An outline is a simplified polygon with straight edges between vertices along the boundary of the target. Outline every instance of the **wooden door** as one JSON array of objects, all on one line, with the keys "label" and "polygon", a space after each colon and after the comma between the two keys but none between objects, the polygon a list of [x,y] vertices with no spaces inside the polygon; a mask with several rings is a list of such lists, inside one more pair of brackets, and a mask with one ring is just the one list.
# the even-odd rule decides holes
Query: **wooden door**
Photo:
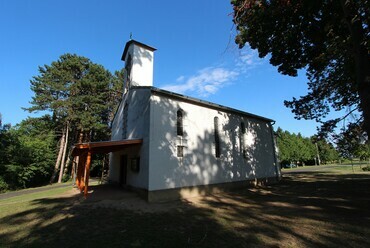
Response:
[{"label": "wooden door", "polygon": [[125,186],[127,183],[127,164],[128,160],[127,155],[123,155],[121,156],[120,165],[120,184],[121,186]]}]

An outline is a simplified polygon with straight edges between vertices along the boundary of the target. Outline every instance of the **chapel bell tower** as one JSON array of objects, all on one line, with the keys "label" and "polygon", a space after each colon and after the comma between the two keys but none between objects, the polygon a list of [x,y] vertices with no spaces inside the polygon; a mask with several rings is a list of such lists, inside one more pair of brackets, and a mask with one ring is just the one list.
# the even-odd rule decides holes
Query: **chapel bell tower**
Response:
[{"label": "chapel bell tower", "polygon": [[134,40],[131,40],[126,43],[123,54],[121,60],[125,61],[125,66],[126,72],[124,86],[124,94],[132,86],[153,86],[153,70],[154,54],[155,48],[149,46]]}]

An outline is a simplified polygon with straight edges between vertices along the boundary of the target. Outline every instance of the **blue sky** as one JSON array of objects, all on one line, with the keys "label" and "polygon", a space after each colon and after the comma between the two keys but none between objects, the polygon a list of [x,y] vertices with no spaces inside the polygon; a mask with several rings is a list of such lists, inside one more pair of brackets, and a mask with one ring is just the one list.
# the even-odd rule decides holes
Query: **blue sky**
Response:
[{"label": "blue sky", "polygon": [[109,0],[103,1],[91,0],[87,1],[13,0],[0,0],[0,111],[4,122],[14,125],[29,116],[38,116],[24,111],[20,108],[28,107],[33,93],[30,89],[30,79],[38,73],[38,67],[56,60],[64,53],[73,53],[90,58],[93,62],[101,64],[112,72],[123,67],[124,63],[120,60],[124,46],[132,33],[134,39],[159,49],[154,54],[154,86],[213,102],[276,120],[275,128],[280,127],[291,132],[300,132],[305,136],[313,135],[317,129],[314,121],[295,120],[293,114],[283,105],[283,101],[304,95],[307,89],[304,71],[296,78],[285,76],[278,73],[276,68],[270,65],[267,59],[259,59],[255,51],[247,48],[239,50],[234,41],[235,32],[232,21],[232,9],[229,1],[213,0],[199,0],[177,1],[164,0],[152,1],[117,1]]}]

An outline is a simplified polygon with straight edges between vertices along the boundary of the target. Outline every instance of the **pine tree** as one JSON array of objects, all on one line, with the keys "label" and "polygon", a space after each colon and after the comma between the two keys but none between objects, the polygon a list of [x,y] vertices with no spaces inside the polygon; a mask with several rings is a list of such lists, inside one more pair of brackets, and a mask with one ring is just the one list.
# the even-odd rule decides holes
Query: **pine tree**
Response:
[{"label": "pine tree", "polygon": [[[109,127],[109,123],[113,115],[112,112],[121,96],[117,91],[120,84],[118,80],[120,74],[117,72],[115,77],[102,66],[94,63],[88,59],[74,54],[63,54],[58,60],[39,68],[39,75],[34,77],[31,81],[31,88],[35,94],[32,99],[31,107],[26,110],[31,112],[36,111],[50,111],[56,126],[59,132],[64,134],[70,133],[68,140],[62,135],[60,151],[62,155],[55,163],[55,175],[59,169],[67,166],[62,162],[61,166],[59,161],[68,161],[64,156],[69,153],[64,144],[73,144],[77,142],[85,142],[109,139],[110,132]],[[61,178],[64,173],[60,173]]]}]

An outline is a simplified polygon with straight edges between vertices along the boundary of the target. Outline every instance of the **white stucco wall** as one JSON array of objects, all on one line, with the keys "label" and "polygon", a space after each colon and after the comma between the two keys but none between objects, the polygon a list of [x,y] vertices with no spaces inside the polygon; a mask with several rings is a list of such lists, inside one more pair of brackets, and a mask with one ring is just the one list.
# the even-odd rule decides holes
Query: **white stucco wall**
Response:
[{"label": "white stucco wall", "polygon": [[127,62],[130,55],[132,59],[132,66],[129,80],[132,86],[153,86],[153,70],[154,56],[154,52],[132,43],[128,49],[125,60]]},{"label": "white stucco wall", "polygon": [[112,122],[112,129],[111,140],[113,141],[122,140],[122,128],[123,114],[124,102],[125,104],[128,93],[127,95],[124,95],[122,100],[115,114],[114,118]]},{"label": "white stucco wall", "polygon": [[[272,129],[269,122],[244,115],[234,114],[187,102],[177,99],[170,98],[166,95],[152,93],[151,88],[133,88],[129,92],[117,111],[112,127],[112,140],[122,140],[123,111],[126,101],[128,104],[127,139],[144,139],[141,148],[128,149],[111,154],[111,161],[109,175],[109,180],[118,182],[120,174],[120,161],[121,155],[128,154],[128,169],[127,184],[139,188],[146,189],[150,191],[155,190],[177,188],[187,186],[192,186],[251,180],[259,178],[276,177],[279,170],[276,166],[272,133]],[[184,113],[184,134],[183,138],[184,150],[184,158],[177,157],[177,146],[180,142],[176,132],[177,112],[181,108]],[[216,159],[215,152],[214,119],[216,115],[219,119],[219,125],[221,156]],[[140,172],[134,172],[130,170],[130,159],[140,156]],[[242,140],[241,127],[242,120],[245,124],[246,132]],[[243,157],[242,145],[243,139],[246,152]]]},{"label": "white stucco wall", "polygon": [[[158,95],[152,95],[150,105],[150,127],[149,182],[148,191],[181,187],[250,180],[258,178],[275,177],[278,171],[276,168],[270,123],[245,116],[244,117],[189,103],[178,100],[170,99],[166,96]],[[177,157],[177,147],[178,137],[176,131],[176,112],[181,108],[184,112],[184,139],[187,140],[183,158]],[[220,159],[215,157],[214,120],[215,115],[219,118],[219,126],[221,153]],[[241,146],[241,135],[240,126],[241,121],[245,122],[246,130],[245,139],[247,158],[243,157]]]},{"label": "white stucco wall", "polygon": [[[118,152],[111,153],[110,158],[109,180],[113,182],[119,182],[120,177],[121,155],[128,155],[127,176],[127,185],[134,186],[134,187],[148,189],[149,157],[149,126],[147,120],[149,120],[149,108],[150,90],[146,89],[136,89],[134,88],[129,91],[120,105],[116,113],[112,126],[112,140],[123,140],[123,128],[124,107],[127,102],[128,104],[127,136],[126,139],[144,139],[141,147],[128,148]],[[130,168],[131,158],[140,157],[140,172],[133,172]]]}]

